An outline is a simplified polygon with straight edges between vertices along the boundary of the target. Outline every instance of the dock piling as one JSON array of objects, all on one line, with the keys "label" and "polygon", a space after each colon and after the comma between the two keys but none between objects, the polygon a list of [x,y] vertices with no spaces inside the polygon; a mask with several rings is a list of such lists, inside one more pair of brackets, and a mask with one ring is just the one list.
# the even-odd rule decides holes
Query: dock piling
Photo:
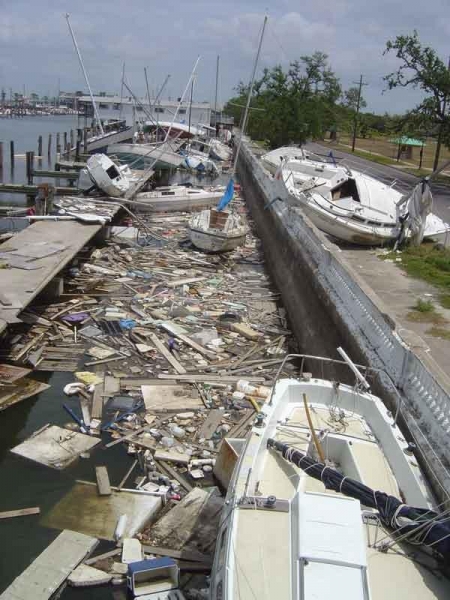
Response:
[{"label": "dock piling", "polygon": [[83,130],[83,151],[86,155],[87,154],[88,142],[88,132],[86,126]]},{"label": "dock piling", "polygon": [[77,140],[76,145],[76,151],[75,160],[77,163],[80,159],[80,148],[81,144],[80,140]]},{"label": "dock piling", "polygon": [[42,157],[42,135],[39,135],[38,140],[38,157]]},{"label": "dock piling", "polygon": [[0,142],[0,173],[4,172],[3,171],[3,142]]},{"label": "dock piling", "polygon": [[67,132],[64,132],[63,135],[63,145],[64,153],[67,154],[68,148],[68,136]]},{"label": "dock piling", "polygon": [[14,141],[10,141],[10,166],[11,172],[13,172],[15,167],[15,158],[14,145]]},{"label": "dock piling", "polygon": [[58,132],[56,135],[56,153],[59,154],[61,153],[60,137],[60,133]]},{"label": "dock piling", "polygon": [[51,132],[48,137],[48,158],[50,161],[51,154],[52,136]]},{"label": "dock piling", "polygon": [[33,184],[34,157],[34,152],[30,151],[26,153],[26,174],[28,186]]}]

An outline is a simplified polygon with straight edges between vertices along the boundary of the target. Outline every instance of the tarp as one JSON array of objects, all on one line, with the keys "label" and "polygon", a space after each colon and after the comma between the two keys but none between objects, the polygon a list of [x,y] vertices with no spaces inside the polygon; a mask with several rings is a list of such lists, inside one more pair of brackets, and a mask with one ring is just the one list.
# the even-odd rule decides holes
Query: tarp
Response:
[{"label": "tarp", "polygon": [[224,210],[225,208],[229,203],[232,199],[234,194],[234,182],[233,178],[230,178],[230,180],[224,193],[218,205],[217,206],[217,210],[220,211]]},{"label": "tarp", "polygon": [[423,240],[427,217],[432,212],[433,199],[428,181],[425,179],[416,185],[407,203],[407,213],[408,211],[407,225],[411,232],[411,241],[412,245],[419,246]]}]

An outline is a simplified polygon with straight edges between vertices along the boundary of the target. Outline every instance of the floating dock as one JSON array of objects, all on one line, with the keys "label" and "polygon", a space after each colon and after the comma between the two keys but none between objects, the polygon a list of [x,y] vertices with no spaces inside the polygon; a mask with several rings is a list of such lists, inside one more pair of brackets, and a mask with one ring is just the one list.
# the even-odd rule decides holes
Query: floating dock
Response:
[{"label": "floating dock", "polygon": [[23,573],[16,578],[13,582],[0,596],[0,600],[47,600],[58,590],[72,571],[87,555],[91,553],[98,543],[98,539],[68,530],[64,530],[33,562]]},{"label": "floating dock", "polygon": [[40,221],[26,228],[1,246],[2,255],[20,251],[20,255],[15,255],[17,264],[22,266],[12,266],[0,270],[0,334],[8,325],[19,321],[18,314],[27,307],[30,303],[46,286],[102,228],[103,224],[85,224],[75,221]]}]

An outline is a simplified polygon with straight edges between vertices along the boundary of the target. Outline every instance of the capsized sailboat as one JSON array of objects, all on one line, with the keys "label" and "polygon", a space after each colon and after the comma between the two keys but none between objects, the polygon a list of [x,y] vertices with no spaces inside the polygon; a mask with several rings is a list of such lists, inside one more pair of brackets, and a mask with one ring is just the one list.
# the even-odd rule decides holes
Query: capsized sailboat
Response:
[{"label": "capsized sailboat", "polygon": [[[396,424],[398,413],[393,417],[378,397],[372,395],[364,371],[342,353],[356,380],[353,386],[301,372],[299,379],[276,379],[270,398],[265,400],[239,458],[229,485],[217,541],[210,588],[210,600],[251,600],[263,598],[282,600],[327,600],[331,598],[350,600],[411,600],[443,600],[450,597],[450,582],[441,574],[450,557],[450,525],[446,513],[440,513],[413,453],[413,446],[407,442]],[[322,373],[331,365],[333,373],[343,368],[342,361],[292,354],[307,365],[313,372]]]}]

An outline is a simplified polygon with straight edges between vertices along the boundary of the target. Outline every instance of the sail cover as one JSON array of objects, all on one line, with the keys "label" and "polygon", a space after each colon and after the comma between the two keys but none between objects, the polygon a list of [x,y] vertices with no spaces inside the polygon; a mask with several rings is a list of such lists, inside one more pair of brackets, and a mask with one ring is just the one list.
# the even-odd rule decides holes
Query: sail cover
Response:
[{"label": "sail cover", "polygon": [[217,211],[222,211],[229,203],[232,199],[234,194],[234,182],[233,178],[230,178],[230,180],[220,201],[217,207]]},{"label": "sail cover", "polygon": [[359,500],[365,506],[378,510],[380,518],[385,525],[402,536],[405,535],[406,541],[415,544],[422,544],[431,547],[442,555],[446,561],[450,561],[450,523],[446,517],[440,518],[437,512],[426,509],[412,507],[403,503],[395,497],[380,491],[374,490],[358,481],[343,475],[336,470],[312,459],[303,453],[285,444],[269,438],[267,446],[280,452],[285,459],[299,467],[312,477],[321,481],[327,488]]}]

